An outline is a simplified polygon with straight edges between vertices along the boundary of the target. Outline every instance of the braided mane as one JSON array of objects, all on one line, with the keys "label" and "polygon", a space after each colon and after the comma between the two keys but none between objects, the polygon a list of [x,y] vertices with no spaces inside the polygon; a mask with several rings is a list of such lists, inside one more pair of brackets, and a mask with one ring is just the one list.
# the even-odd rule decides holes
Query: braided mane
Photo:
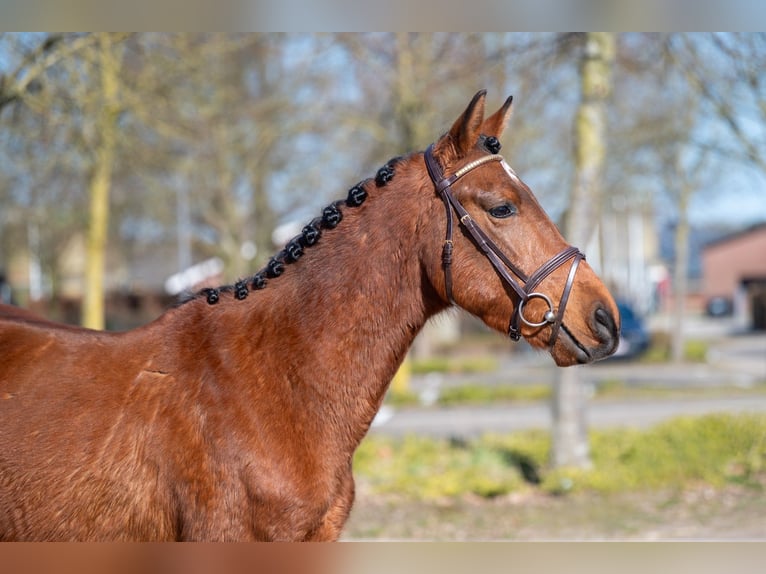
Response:
[{"label": "braided mane", "polygon": [[373,182],[376,188],[384,187],[393,179],[396,165],[403,159],[401,155],[390,160],[377,171],[375,178],[368,178],[358,183],[349,189],[346,199],[337,200],[324,208],[320,217],[316,217],[303,227],[301,234],[288,241],[283,249],[270,258],[266,266],[250,277],[241,279],[233,284],[214,288],[204,288],[187,299],[183,300],[181,304],[204,296],[208,304],[214,305],[219,302],[222,294],[233,293],[236,300],[245,300],[250,292],[264,289],[270,280],[282,275],[286,266],[299,260],[305,253],[306,249],[316,245],[320,240],[324,231],[334,229],[343,219],[342,207],[360,207],[368,197],[369,190]]}]

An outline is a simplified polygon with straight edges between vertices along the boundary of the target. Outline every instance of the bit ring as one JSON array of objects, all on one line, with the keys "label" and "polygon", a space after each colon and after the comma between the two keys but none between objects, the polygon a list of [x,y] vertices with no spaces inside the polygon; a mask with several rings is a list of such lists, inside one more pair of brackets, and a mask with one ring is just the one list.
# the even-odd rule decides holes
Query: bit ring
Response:
[{"label": "bit ring", "polygon": [[[518,311],[521,321],[528,326],[534,328],[541,327],[549,323],[555,323],[555,313],[553,305],[549,297],[543,293],[533,292],[528,295],[526,300],[520,301]],[[543,314],[543,321],[539,322],[533,322],[528,320],[524,317],[523,308],[526,302],[534,298],[539,298],[544,300],[550,309]]]}]

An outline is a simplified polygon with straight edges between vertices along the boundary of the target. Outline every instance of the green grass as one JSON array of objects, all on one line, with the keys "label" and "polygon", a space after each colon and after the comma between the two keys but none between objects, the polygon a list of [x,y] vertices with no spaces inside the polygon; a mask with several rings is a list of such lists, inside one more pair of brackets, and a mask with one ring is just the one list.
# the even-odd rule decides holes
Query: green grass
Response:
[{"label": "green grass", "polygon": [[[477,405],[492,404],[502,402],[529,402],[549,400],[552,392],[550,385],[489,385],[478,383],[447,387],[442,389],[436,401],[437,406]],[[398,407],[419,406],[420,402],[419,396],[414,391],[390,389],[386,396],[386,403],[392,406]]]},{"label": "green grass", "polygon": [[[652,336],[649,348],[641,357],[641,361],[652,363],[662,363],[670,361],[671,357],[671,336],[665,332],[655,332]],[[703,340],[693,339],[686,339],[684,342],[684,360],[688,362],[699,363],[703,363],[706,361],[708,349],[708,342]]]},{"label": "green grass", "polygon": [[[479,383],[469,383],[469,384],[446,387],[441,390],[436,400],[436,405],[443,407],[462,405],[486,405],[503,402],[523,402],[546,401],[551,397],[551,385],[486,385]],[[391,389],[386,396],[386,404],[397,407],[408,407],[420,405],[420,398],[414,391]]]},{"label": "green grass", "polygon": [[428,500],[472,494],[484,497],[493,497],[525,489],[534,489],[556,494],[583,491],[604,493],[636,491],[651,489],[681,489],[702,484],[718,487],[732,483],[759,486],[766,471],[766,415],[722,415],[689,418],[678,418],[647,430],[617,429],[593,431],[590,436],[593,465],[591,469],[551,469],[548,464],[550,445],[549,434],[539,431],[529,431],[507,435],[489,435],[468,442],[412,436],[398,439],[373,435],[367,438],[357,451],[354,467],[357,478],[375,492],[392,493]]},{"label": "green grass", "polygon": [[469,384],[445,388],[441,393],[438,399],[438,404],[443,406],[489,404],[499,402],[524,402],[548,400],[551,395],[551,385],[494,385]]},{"label": "green grass", "polygon": [[520,471],[505,458],[503,451],[488,444],[475,443],[464,445],[415,436],[396,440],[376,438],[366,439],[355,455],[354,470],[379,493],[395,493],[422,499],[432,499],[462,495],[471,492],[487,498],[522,488],[525,481]]},{"label": "green grass", "polygon": [[[553,388],[548,384],[511,385],[505,384],[490,385],[479,383],[470,383],[462,385],[452,386],[442,389],[434,404],[443,407],[465,405],[485,405],[503,403],[537,402],[550,401]],[[603,399],[618,400],[686,398],[698,398],[724,396],[736,396],[766,393],[766,382],[746,388],[728,386],[724,387],[670,387],[659,385],[651,385],[631,386],[618,379],[610,379],[597,383],[595,390],[595,400]],[[390,389],[386,396],[386,404],[397,407],[413,407],[421,404],[418,394],[410,390],[398,390]]]},{"label": "green grass", "polygon": [[493,372],[499,368],[499,363],[497,359],[491,356],[462,357],[456,358],[441,356],[436,356],[424,359],[413,360],[411,364],[411,370],[413,374],[442,373],[472,374]]}]

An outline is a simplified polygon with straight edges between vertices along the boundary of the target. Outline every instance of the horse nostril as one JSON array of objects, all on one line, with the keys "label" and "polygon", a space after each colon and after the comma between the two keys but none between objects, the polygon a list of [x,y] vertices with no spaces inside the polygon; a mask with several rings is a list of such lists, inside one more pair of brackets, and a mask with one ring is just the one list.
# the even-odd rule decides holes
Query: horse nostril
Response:
[{"label": "horse nostril", "polygon": [[596,324],[596,330],[601,336],[603,340],[607,341],[618,336],[618,329],[614,317],[604,307],[600,307],[594,312],[594,317]]},{"label": "horse nostril", "polygon": [[613,319],[605,309],[600,306],[595,312],[595,317],[598,322],[604,325],[609,325],[613,323]]}]

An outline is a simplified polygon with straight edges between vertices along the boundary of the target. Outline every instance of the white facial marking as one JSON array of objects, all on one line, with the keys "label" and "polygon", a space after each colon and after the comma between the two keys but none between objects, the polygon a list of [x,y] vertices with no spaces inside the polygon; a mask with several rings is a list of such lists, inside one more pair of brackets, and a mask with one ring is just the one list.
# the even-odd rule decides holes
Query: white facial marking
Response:
[{"label": "white facial marking", "polygon": [[501,164],[504,169],[508,175],[511,179],[513,181],[516,183],[520,183],[520,181],[518,177],[513,170],[505,161],[506,160],[501,160]]}]

